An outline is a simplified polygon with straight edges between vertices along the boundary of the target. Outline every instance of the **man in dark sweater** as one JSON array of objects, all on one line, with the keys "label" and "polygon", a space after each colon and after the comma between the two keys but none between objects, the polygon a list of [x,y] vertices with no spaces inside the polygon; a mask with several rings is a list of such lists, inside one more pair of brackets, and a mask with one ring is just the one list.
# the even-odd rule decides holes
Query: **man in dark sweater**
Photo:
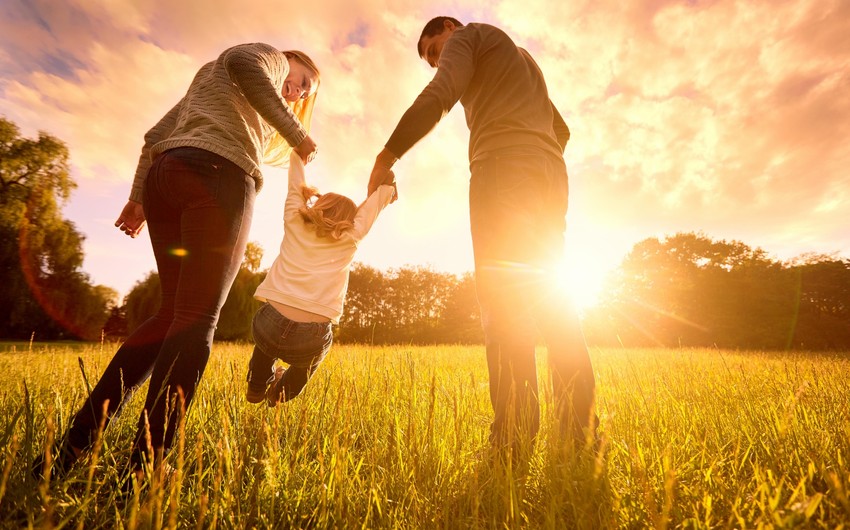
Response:
[{"label": "man in dark sweater", "polygon": [[561,434],[582,442],[597,423],[593,412],[594,376],[576,311],[554,284],[553,273],[563,254],[569,180],[562,155],[571,132],[551,102],[542,72],[529,54],[495,26],[478,23],[464,25],[452,17],[438,17],[427,23],[418,42],[419,55],[438,71],[403,116],[376,160],[369,182],[369,194],[390,178],[391,166],[434,127],[458,100],[462,103],[470,131],[469,154],[471,175],[469,204],[477,290],[485,336],[491,399],[495,414],[491,429],[491,443],[496,447],[518,447],[535,436],[540,425],[535,349],[538,331],[547,343]]}]

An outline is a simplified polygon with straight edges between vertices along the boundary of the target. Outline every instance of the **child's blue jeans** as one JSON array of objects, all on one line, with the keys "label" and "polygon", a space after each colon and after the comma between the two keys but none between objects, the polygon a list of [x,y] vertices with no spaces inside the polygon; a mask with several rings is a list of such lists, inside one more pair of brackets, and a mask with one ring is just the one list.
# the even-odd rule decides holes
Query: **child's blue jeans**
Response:
[{"label": "child's blue jeans", "polygon": [[248,382],[250,387],[260,390],[264,389],[274,376],[274,361],[278,358],[289,365],[278,384],[283,393],[280,401],[287,401],[299,395],[330,349],[333,337],[331,323],[298,322],[288,319],[267,302],[256,313],[253,320],[253,333],[255,344],[248,372]]}]

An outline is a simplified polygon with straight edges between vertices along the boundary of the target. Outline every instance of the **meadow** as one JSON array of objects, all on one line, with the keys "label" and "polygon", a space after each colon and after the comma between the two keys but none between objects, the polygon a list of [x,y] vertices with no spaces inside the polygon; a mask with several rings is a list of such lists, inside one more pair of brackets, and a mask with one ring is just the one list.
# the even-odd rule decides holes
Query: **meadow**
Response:
[{"label": "meadow", "polygon": [[[169,462],[176,470],[168,479],[155,478],[145,495],[122,496],[116,486],[118,468],[126,461],[144,392],[139,392],[106,432],[100,447],[62,479],[38,481],[29,474],[29,464],[51,438],[62,431],[80,403],[114,352],[114,344],[18,344],[0,344],[0,526],[11,528],[643,528],[841,528],[850,517],[850,355],[679,349],[591,349],[598,386],[599,444],[581,448],[559,443],[553,433],[549,395],[543,395],[543,424],[528,465],[490,460],[485,449],[491,413],[483,346],[382,347],[337,345],[300,398],[276,408],[246,403],[244,377],[251,345],[218,343]],[[547,375],[544,351],[538,352],[542,378]]]}]

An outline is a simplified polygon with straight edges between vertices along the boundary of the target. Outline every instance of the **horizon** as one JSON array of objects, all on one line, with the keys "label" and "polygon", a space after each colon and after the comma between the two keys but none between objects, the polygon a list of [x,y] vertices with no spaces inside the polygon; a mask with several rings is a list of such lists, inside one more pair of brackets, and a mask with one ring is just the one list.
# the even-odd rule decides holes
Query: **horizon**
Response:
[{"label": "horizon", "polygon": [[[155,266],[146,231],[133,241],[112,226],[127,197],[144,134],[183,93],[199,67],[233,43],[257,41],[304,50],[318,62],[323,77],[311,132],[320,147],[319,157],[307,167],[309,181],[323,191],[336,191],[360,200],[365,194],[369,168],[400,117],[434,73],[416,54],[415,41],[427,19],[440,14],[497,25],[534,56],[546,76],[551,98],[573,131],[565,156],[570,177],[570,210],[567,217],[567,275],[572,285],[597,286],[639,240],[695,231],[714,239],[740,241],[783,261],[809,253],[850,256],[850,235],[842,224],[850,215],[850,133],[850,92],[848,88],[850,5],[797,2],[738,5],[724,0],[705,5],[661,1],[628,6],[600,3],[578,6],[542,1],[511,3],[465,2],[459,11],[441,2],[429,8],[371,2],[350,6],[340,1],[317,3],[310,12],[268,17],[270,3],[224,2],[213,11],[196,2],[143,10],[133,5],[43,7],[13,0],[0,7],[0,112],[30,138],[43,129],[67,144],[77,187],[62,213],[85,236],[83,269],[95,282],[115,289],[122,297]],[[396,165],[400,199],[384,212],[354,259],[381,270],[417,265],[455,274],[473,270],[467,211],[467,131],[459,105]],[[264,166],[264,187],[258,196],[250,239],[263,247],[262,270],[271,264],[281,239],[285,171]]]}]

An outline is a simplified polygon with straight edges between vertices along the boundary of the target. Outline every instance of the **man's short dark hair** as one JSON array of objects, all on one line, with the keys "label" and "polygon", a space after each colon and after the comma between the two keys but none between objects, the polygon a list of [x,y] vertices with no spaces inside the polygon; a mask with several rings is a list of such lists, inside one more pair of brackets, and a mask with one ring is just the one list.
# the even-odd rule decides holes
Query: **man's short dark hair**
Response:
[{"label": "man's short dark hair", "polygon": [[463,24],[453,17],[443,16],[439,16],[432,19],[425,25],[417,42],[417,49],[421,58],[423,55],[423,51],[421,47],[421,42],[424,37],[432,37],[441,33],[444,31],[444,22],[449,21],[459,27],[463,27]]}]

